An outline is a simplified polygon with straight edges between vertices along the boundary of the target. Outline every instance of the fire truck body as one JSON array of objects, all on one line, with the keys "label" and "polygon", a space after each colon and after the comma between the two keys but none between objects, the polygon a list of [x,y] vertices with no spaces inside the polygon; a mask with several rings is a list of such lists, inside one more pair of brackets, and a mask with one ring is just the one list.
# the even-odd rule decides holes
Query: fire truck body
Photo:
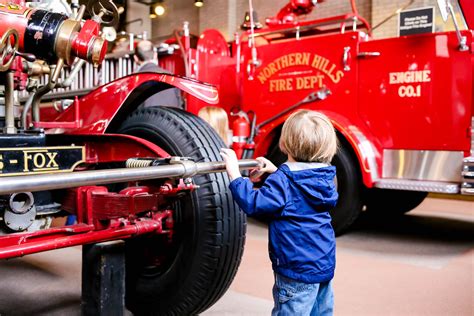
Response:
[{"label": "fire truck body", "polygon": [[[255,156],[266,156],[281,163],[284,159],[278,149],[278,138],[283,121],[296,109],[306,108],[320,111],[330,117],[339,135],[341,150],[334,163],[338,169],[340,202],[332,214],[336,231],[340,232],[350,226],[364,206],[372,212],[403,213],[417,206],[429,192],[473,194],[473,142],[473,33],[472,29],[433,33],[382,39],[371,39],[369,26],[355,12],[319,20],[276,24],[242,34],[230,46],[226,46],[223,36],[213,30],[203,31],[195,50],[190,49],[189,56],[193,77],[216,85],[221,93],[220,105],[230,113],[237,110],[256,116]],[[190,96],[187,109],[195,114],[204,105]],[[310,102],[300,102],[317,91],[329,94],[323,98]],[[471,3],[460,2],[466,15],[474,10]],[[394,204],[387,207],[383,203]]]}]

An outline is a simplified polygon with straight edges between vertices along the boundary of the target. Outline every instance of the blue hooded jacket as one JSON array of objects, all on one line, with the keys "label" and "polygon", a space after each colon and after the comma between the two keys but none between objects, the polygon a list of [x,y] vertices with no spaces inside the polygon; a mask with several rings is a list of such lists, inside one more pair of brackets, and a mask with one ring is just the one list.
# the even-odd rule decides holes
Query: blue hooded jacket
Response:
[{"label": "blue hooded jacket", "polygon": [[317,283],[329,281],[333,278],[335,267],[335,237],[328,211],[336,205],[338,195],[334,183],[335,167],[317,163],[287,162],[279,167],[277,171],[269,175],[262,187],[256,191],[248,178],[238,178],[231,182],[230,189],[234,198],[243,211],[249,215],[263,214],[270,215],[272,219],[269,225],[269,250],[273,268],[276,273],[304,283]]}]

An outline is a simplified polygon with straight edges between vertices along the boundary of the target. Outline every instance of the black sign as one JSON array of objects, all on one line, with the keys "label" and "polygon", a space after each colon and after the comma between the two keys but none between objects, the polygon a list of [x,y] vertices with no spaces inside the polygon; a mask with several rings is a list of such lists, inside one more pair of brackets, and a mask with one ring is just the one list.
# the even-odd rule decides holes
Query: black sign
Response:
[{"label": "black sign", "polygon": [[429,33],[433,33],[434,29],[434,7],[430,7],[428,8],[422,8],[400,12],[399,17],[399,36],[411,35],[418,34]]},{"label": "black sign", "polygon": [[85,154],[84,147],[76,146],[69,146],[67,147],[38,147],[34,148],[30,147],[18,148],[4,148],[0,149],[0,177],[5,176],[20,175],[40,173],[46,173],[65,172],[72,171],[79,163],[84,162]]}]

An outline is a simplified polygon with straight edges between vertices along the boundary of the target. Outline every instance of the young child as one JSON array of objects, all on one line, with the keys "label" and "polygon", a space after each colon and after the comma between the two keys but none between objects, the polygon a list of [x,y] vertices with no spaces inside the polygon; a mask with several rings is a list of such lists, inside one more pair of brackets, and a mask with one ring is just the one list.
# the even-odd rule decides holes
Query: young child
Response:
[{"label": "young child", "polygon": [[234,198],[243,211],[249,215],[260,214],[272,215],[269,225],[269,253],[275,276],[275,283],[273,289],[274,307],[271,315],[332,315],[334,302],[331,281],[334,275],[335,265],[335,237],[328,211],[336,205],[338,196],[334,181],[336,170],[330,163],[337,150],[337,139],[333,126],[326,116],[317,112],[306,110],[301,110],[292,114],[284,124],[279,144],[281,150],[288,155],[288,161],[278,168],[262,156],[256,159],[266,165],[260,170],[271,173],[260,189],[255,190],[250,180],[241,176],[235,153],[229,149],[222,149],[221,154],[226,164],[226,169],[231,180],[230,189]]}]

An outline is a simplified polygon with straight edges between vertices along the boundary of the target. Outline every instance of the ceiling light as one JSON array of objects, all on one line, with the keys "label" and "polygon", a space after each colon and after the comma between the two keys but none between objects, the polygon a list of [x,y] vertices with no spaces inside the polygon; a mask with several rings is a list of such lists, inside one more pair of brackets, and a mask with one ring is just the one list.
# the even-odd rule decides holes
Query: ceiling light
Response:
[{"label": "ceiling light", "polygon": [[162,16],[165,12],[166,11],[164,7],[160,4],[154,7],[154,13],[158,16]]},{"label": "ceiling light", "polygon": [[151,5],[150,7],[149,17],[152,19],[153,19],[157,17],[156,12],[155,14],[154,9]]},{"label": "ceiling light", "polygon": [[203,0],[195,0],[195,6],[199,8],[203,6]]}]

